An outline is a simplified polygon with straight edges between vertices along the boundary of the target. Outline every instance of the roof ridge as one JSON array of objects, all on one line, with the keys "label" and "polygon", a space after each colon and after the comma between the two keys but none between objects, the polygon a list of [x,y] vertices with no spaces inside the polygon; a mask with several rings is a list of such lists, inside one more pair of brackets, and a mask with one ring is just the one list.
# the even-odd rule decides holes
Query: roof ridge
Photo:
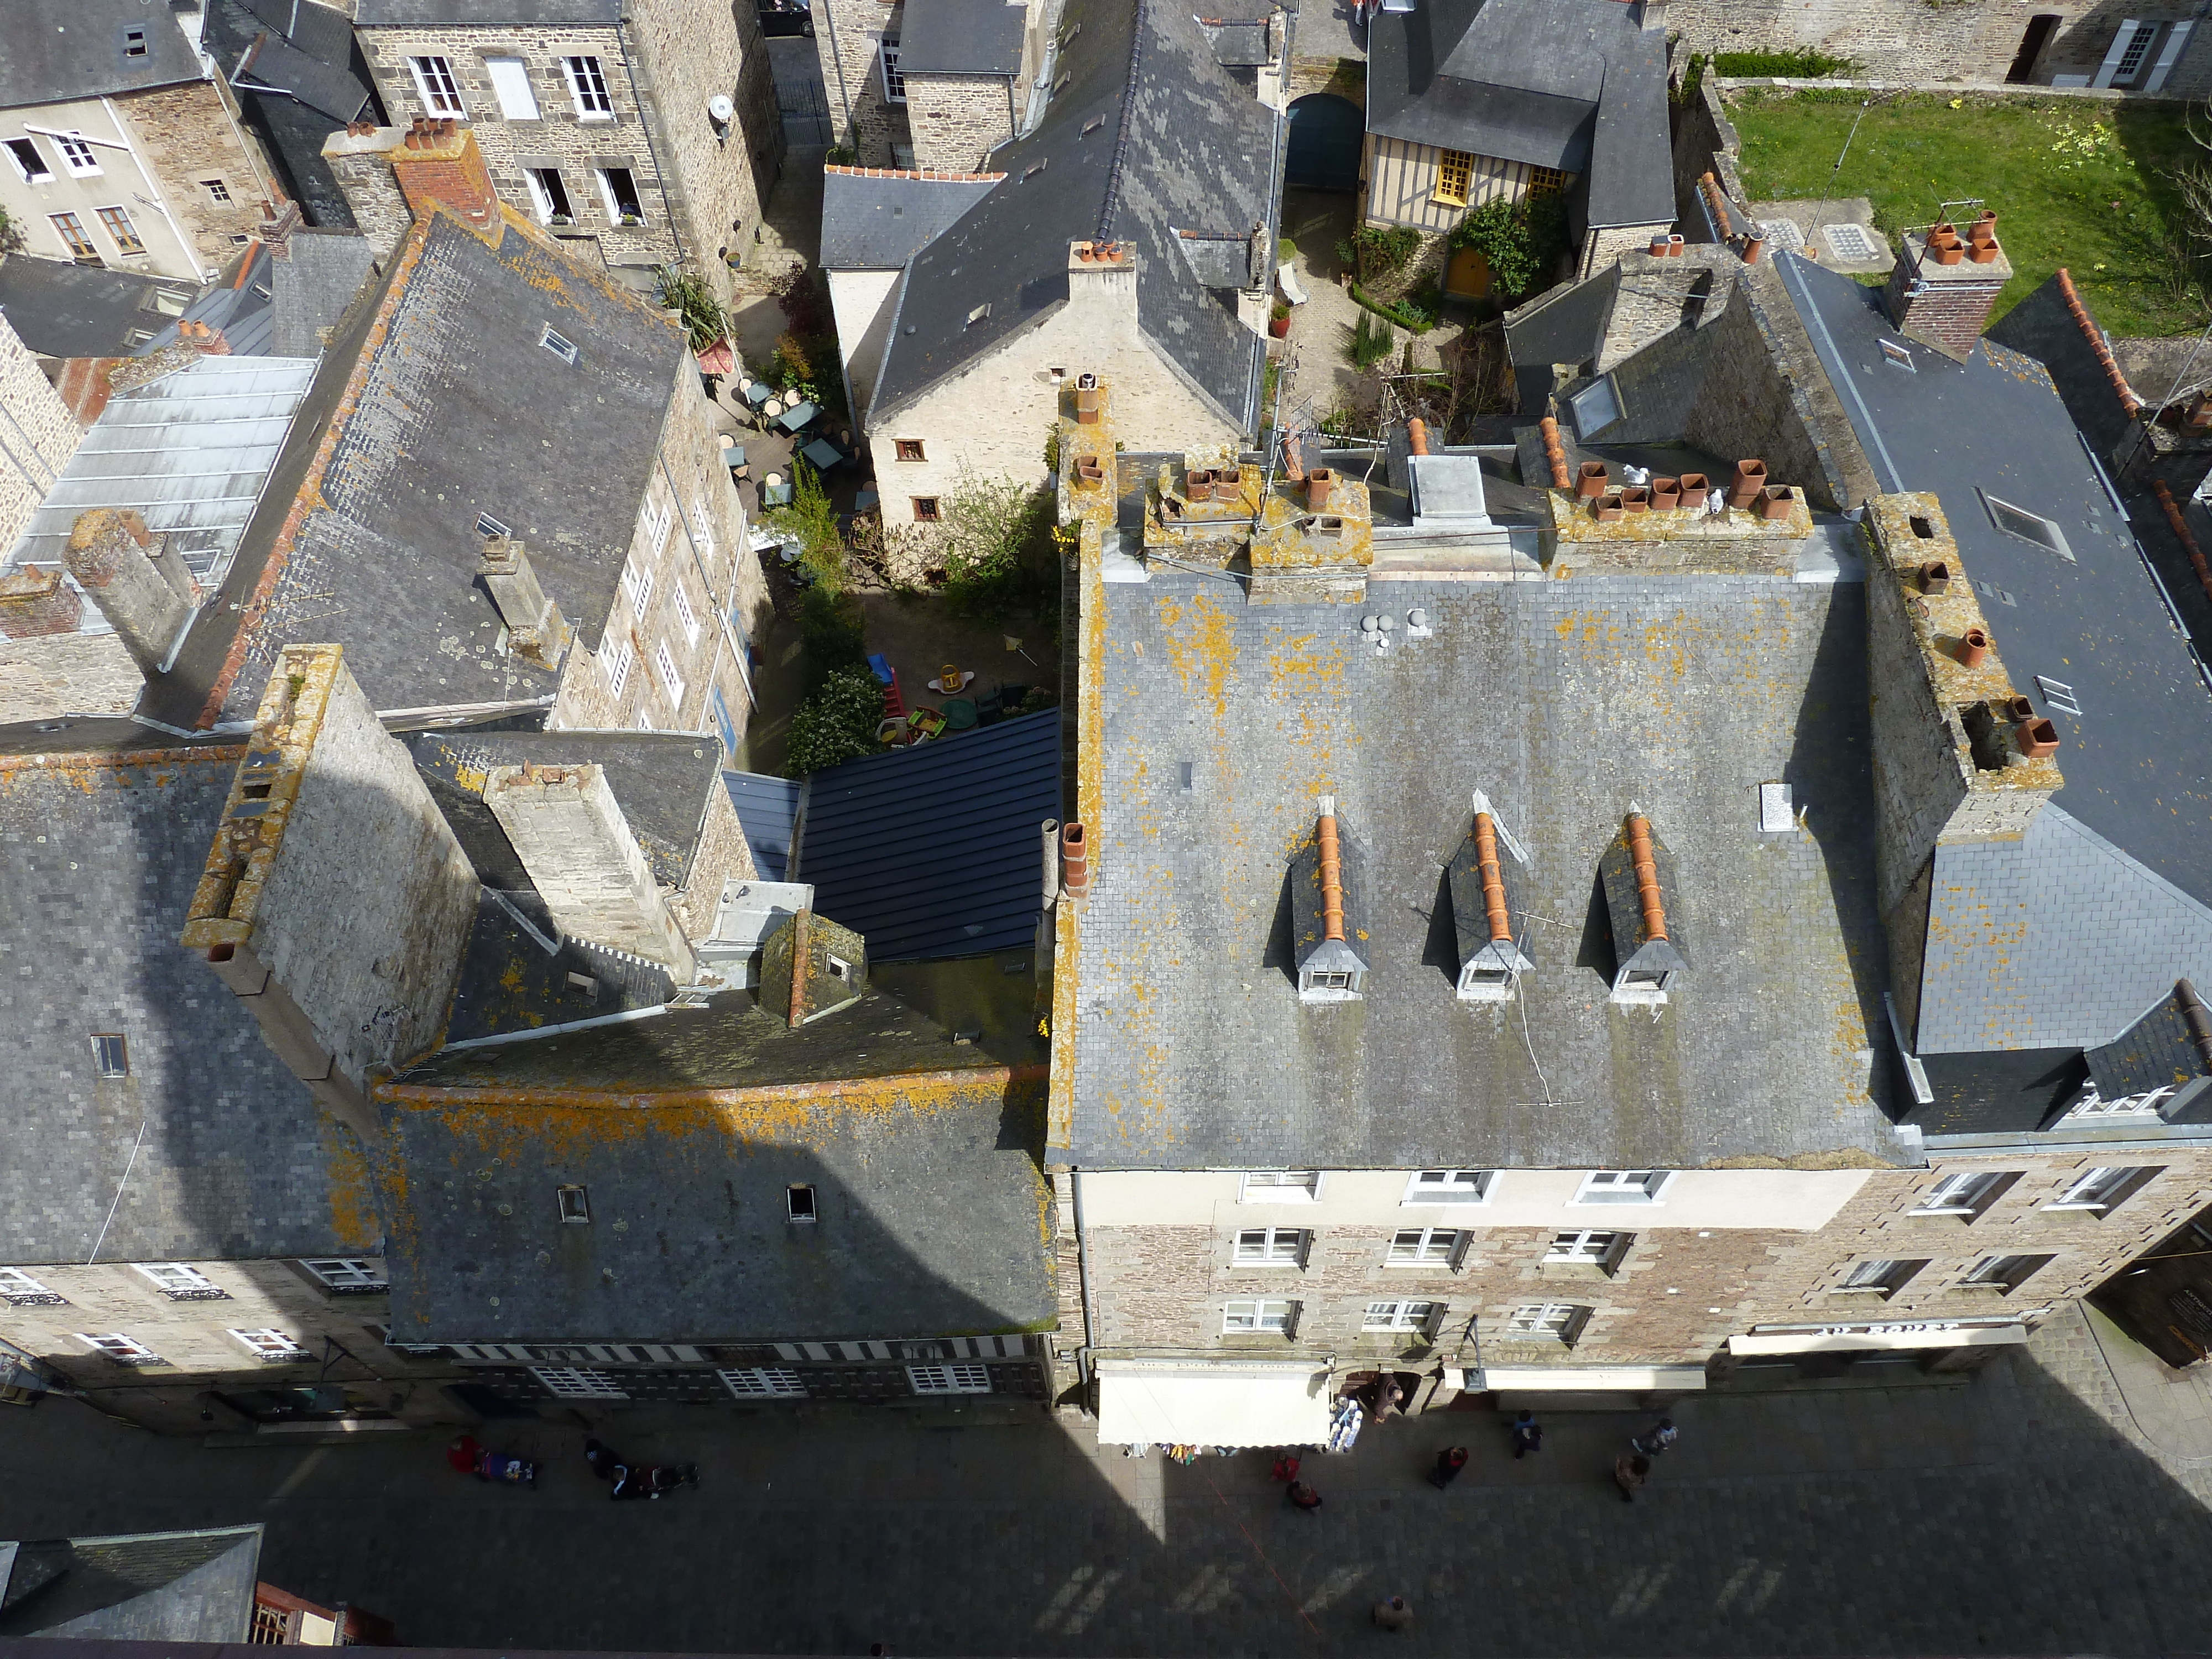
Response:
[{"label": "roof ridge", "polygon": [[908,179],[927,181],[954,182],[1002,181],[1008,176],[1005,172],[966,173],[930,168],[880,168],[824,163],[824,173],[851,177]]},{"label": "roof ridge", "polygon": [[1128,69],[1116,131],[1115,146],[1095,240],[1105,241],[1114,240],[1114,223],[1121,189],[1143,64],[1144,46],[1152,7],[1152,0],[1136,0]]}]

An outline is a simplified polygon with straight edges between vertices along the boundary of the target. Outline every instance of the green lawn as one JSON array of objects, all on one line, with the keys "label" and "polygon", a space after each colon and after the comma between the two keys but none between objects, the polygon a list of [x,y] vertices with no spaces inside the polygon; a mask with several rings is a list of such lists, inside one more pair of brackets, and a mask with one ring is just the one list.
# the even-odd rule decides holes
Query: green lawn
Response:
[{"label": "green lawn", "polygon": [[1742,182],[1755,199],[1865,196],[1874,203],[1877,226],[1890,236],[1930,223],[1942,202],[1978,197],[1999,211],[1999,238],[2016,272],[1996,307],[1999,316],[2064,265],[2101,324],[2115,336],[2155,336],[2194,331],[2207,317],[2202,289],[2176,289],[2165,215],[2177,210],[2168,170],[2196,152],[2179,112],[2065,100],[1952,100],[1932,94],[1892,99],[1869,110],[1831,191],[1830,176],[1865,94],[1836,89],[1792,94],[1753,91],[1732,94],[1727,111],[1741,131]]}]

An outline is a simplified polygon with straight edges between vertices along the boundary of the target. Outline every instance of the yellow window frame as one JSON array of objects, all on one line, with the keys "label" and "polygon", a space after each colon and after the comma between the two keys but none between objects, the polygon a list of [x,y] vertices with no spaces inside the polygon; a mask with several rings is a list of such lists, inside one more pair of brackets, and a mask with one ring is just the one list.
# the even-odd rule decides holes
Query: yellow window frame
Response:
[{"label": "yellow window frame", "polygon": [[1436,181],[1432,190],[1432,199],[1438,204],[1457,207],[1466,207],[1471,189],[1476,157],[1471,153],[1444,149],[1438,152]]}]

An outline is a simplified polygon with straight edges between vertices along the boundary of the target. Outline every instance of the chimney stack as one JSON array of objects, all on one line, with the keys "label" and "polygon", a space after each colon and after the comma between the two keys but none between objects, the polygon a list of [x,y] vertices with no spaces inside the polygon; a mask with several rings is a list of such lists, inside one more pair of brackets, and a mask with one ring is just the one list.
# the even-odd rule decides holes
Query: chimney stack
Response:
[{"label": "chimney stack", "polygon": [[60,567],[27,567],[0,579],[0,638],[23,639],[78,632],[81,618],[81,605],[77,591],[65,580]]},{"label": "chimney stack", "polygon": [[166,672],[168,657],[199,601],[198,586],[179,556],[167,554],[135,509],[96,508],[77,516],[64,555],[68,572],[93,599],[144,674]]},{"label": "chimney stack", "polygon": [[1137,270],[1132,246],[1127,242],[1073,241],[1067,265],[1068,295],[1071,305],[1105,307],[1134,322],[1138,304]]},{"label": "chimney stack", "polygon": [[1310,1003],[1354,1000],[1363,998],[1366,965],[1350,941],[1357,925],[1349,920],[1355,908],[1346,845],[1333,794],[1320,798],[1314,838],[1298,854],[1293,868],[1295,954],[1300,1000]]},{"label": "chimney stack", "polygon": [[477,569],[508,632],[508,646],[515,654],[548,670],[557,667],[570,640],[571,631],[550,599],[543,592],[522,543],[502,536],[487,543]]},{"label": "chimney stack", "polygon": [[412,222],[441,206],[475,228],[486,229],[499,222],[499,201],[488,167],[471,129],[450,118],[416,118],[410,127],[377,127],[357,122],[325,139],[322,153],[341,187],[358,227],[378,259],[386,258],[395,251]]},{"label": "chimney stack", "polygon": [[482,793],[555,921],[565,933],[664,965],[680,986],[694,981],[696,963],[692,948],[670,910],[599,766],[589,764],[562,767],[505,766],[490,769]]},{"label": "chimney stack", "polygon": [[1996,235],[1996,213],[1990,210],[1972,223],[1965,237],[1949,222],[1940,222],[1921,234],[1907,233],[1899,239],[1900,250],[1884,295],[1888,313],[1899,331],[1962,361],[1970,354],[2013,270]]},{"label": "chimney stack", "polygon": [[231,356],[232,348],[222,331],[205,323],[185,319],[177,325],[179,339],[204,356]]}]

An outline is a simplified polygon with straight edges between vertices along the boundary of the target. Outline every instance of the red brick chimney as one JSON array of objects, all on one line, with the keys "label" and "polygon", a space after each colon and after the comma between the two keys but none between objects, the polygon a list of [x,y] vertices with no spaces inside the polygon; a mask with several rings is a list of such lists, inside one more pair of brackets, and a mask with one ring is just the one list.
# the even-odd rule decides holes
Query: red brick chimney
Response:
[{"label": "red brick chimney", "polygon": [[1963,361],[1980,337],[1999,294],[2014,272],[1996,236],[1996,213],[1989,210],[1970,225],[1965,235],[1947,221],[1932,226],[1924,233],[1905,233],[1886,293],[1887,309],[1899,331]]},{"label": "red brick chimney", "polygon": [[475,227],[488,226],[498,217],[498,197],[485,161],[471,130],[452,119],[416,118],[398,146],[388,152],[394,175],[411,211],[418,220],[441,204]]},{"label": "red brick chimney", "polygon": [[27,567],[0,579],[0,636],[18,639],[77,632],[81,623],[81,604],[76,590],[64,580],[60,567]]},{"label": "red brick chimney", "polygon": [[232,349],[222,331],[204,323],[186,319],[178,324],[179,337],[203,355],[210,356],[231,355]]}]

